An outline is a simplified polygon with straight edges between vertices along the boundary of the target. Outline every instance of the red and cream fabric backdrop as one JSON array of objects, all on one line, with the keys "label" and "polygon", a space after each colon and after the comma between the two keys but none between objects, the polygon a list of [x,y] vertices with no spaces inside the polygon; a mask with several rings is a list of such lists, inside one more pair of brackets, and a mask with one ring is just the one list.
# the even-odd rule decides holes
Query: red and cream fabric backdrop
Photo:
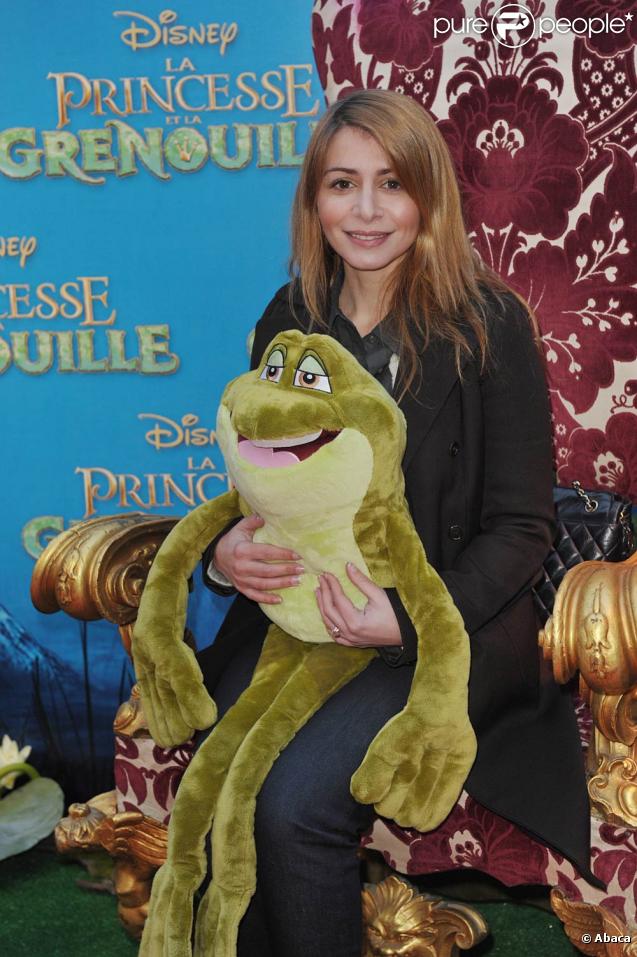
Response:
[{"label": "red and cream fabric backdrop", "polygon": [[315,0],[313,11],[313,43],[320,79],[329,103],[358,88],[389,88],[413,97],[433,115],[452,152],[463,196],[466,223],[480,256],[530,302],[541,327],[554,419],[555,454],[559,485],[579,480],[583,486],[625,493],[637,503],[637,198],[634,153],[637,142],[636,11],[633,17],[630,0],[526,0],[526,6],[483,1],[478,5],[452,0]]}]

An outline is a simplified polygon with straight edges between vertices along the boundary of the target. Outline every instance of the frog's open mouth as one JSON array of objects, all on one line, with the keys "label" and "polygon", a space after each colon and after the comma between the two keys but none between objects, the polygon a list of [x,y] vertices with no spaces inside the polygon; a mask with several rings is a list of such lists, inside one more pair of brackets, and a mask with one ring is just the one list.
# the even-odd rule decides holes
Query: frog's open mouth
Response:
[{"label": "frog's open mouth", "polygon": [[306,459],[339,435],[340,431],[319,430],[315,432],[293,438],[250,440],[238,434],[238,452],[241,457],[252,464],[266,468],[282,467],[295,464]]}]

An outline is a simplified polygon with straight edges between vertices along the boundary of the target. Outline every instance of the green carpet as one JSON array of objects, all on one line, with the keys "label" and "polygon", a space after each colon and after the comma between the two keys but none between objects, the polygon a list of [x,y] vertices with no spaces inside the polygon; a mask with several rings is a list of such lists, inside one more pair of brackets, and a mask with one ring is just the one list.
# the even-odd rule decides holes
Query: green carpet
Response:
[{"label": "green carpet", "polygon": [[118,922],[115,897],[108,893],[83,890],[76,885],[77,880],[90,880],[87,870],[79,863],[65,860],[48,847],[41,845],[28,852],[0,863],[0,956],[5,957],[135,957],[138,944],[130,940]]},{"label": "green carpet", "polygon": [[[82,864],[58,857],[49,845],[41,845],[29,852],[0,863],[0,956],[5,957],[134,957],[138,945],[129,939],[117,921],[115,897],[107,893],[91,891],[78,887],[77,880],[91,880]],[[484,882],[474,875],[470,881],[437,882],[437,889],[449,895],[473,900],[489,925],[492,935],[480,945],[465,953],[470,957],[573,957],[578,953],[569,943],[556,917],[540,908],[546,905],[546,895],[538,892],[534,896],[537,906],[505,900],[486,902],[485,897],[509,895],[493,883]],[[426,883],[428,892],[436,891],[436,882],[429,878]]]},{"label": "green carpet", "polygon": [[488,923],[491,934],[482,944],[464,953],[473,957],[532,957],[575,957],[580,954],[569,942],[557,917],[552,914],[527,905],[502,902],[494,903],[475,903],[476,907]]}]

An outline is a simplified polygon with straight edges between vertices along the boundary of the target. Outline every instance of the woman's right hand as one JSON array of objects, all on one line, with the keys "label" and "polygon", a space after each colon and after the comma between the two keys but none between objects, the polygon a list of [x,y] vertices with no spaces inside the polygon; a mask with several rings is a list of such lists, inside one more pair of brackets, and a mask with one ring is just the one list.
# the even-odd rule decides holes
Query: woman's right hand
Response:
[{"label": "woman's right hand", "polygon": [[281,602],[281,597],[271,593],[271,589],[279,589],[293,586],[299,584],[299,577],[304,570],[299,557],[294,551],[273,545],[254,543],[253,538],[255,531],[263,525],[264,521],[260,516],[252,515],[241,520],[227,533],[219,539],[215,549],[213,559],[214,565],[232,584],[236,589],[247,597],[260,603],[273,604]]}]

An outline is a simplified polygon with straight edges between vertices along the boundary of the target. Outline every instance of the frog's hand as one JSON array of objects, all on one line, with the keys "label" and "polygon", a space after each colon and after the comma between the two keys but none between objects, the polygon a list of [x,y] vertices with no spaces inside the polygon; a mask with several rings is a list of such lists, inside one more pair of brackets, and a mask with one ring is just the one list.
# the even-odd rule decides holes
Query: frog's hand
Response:
[{"label": "frog's hand", "polygon": [[240,512],[238,494],[233,490],[201,505],[179,522],[168,535],[155,557],[143,592],[133,636],[132,652],[145,714],[152,737],[162,747],[174,746],[187,740],[196,728],[208,728],[216,718],[216,707],[203,685],[202,674],[193,652],[183,641],[188,594],[188,582],[206,547]]},{"label": "frog's hand", "polygon": [[424,831],[433,829],[449,814],[461,791],[476,755],[476,739],[468,717],[468,682],[470,659],[469,640],[462,618],[441,578],[428,563],[421,543],[407,514],[400,512],[388,516],[387,542],[394,580],[400,597],[415,627],[418,637],[418,656],[412,686],[406,706],[374,738],[361,765],[352,778],[351,792],[360,803],[373,803],[379,814],[394,819],[398,824]]}]

